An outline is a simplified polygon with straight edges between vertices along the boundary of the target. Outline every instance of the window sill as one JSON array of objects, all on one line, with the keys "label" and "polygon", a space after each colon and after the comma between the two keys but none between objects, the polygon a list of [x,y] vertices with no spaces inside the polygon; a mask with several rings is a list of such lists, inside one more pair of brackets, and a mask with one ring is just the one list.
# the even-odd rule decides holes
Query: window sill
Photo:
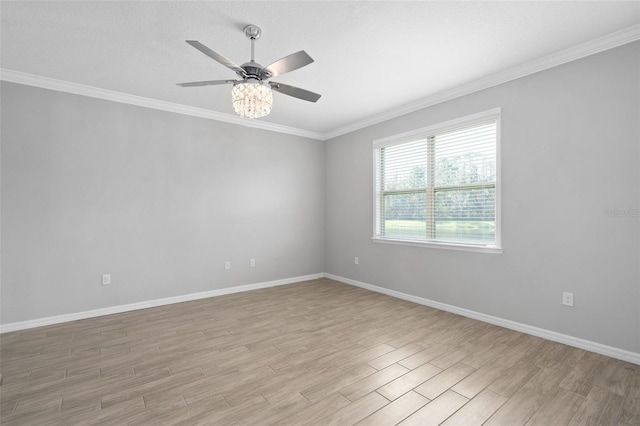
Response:
[{"label": "window sill", "polygon": [[470,251],[497,254],[502,254],[503,250],[502,248],[494,245],[482,245],[464,244],[416,241],[410,240],[403,240],[388,238],[372,237],[372,241],[375,243],[406,245],[427,248],[433,248],[449,250]]}]

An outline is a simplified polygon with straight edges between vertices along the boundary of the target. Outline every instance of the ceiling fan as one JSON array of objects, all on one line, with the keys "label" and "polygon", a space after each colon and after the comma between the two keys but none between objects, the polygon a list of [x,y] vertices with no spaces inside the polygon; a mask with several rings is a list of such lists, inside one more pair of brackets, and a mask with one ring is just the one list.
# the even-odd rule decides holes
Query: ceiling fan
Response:
[{"label": "ceiling fan", "polygon": [[282,58],[265,67],[254,61],[254,43],[261,35],[262,31],[258,26],[249,25],[244,28],[244,33],[251,41],[251,60],[240,66],[195,40],[187,40],[186,42],[206,55],[235,72],[241,80],[215,80],[181,83],[177,85],[183,87],[190,87],[229,84],[233,84],[232,99],[234,109],[239,115],[249,118],[259,118],[269,114],[272,106],[272,90],[290,96],[310,102],[316,102],[322,96],[316,93],[296,87],[268,80],[272,77],[276,77],[295,70],[314,62],[312,58],[303,50],[297,52]]}]

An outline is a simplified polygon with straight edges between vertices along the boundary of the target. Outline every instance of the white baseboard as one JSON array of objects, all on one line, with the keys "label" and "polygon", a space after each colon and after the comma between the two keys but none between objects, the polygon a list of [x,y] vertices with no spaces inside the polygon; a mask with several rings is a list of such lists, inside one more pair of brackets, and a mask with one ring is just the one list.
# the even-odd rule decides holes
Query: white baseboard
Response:
[{"label": "white baseboard", "polygon": [[326,273],[318,273],[272,281],[219,289],[196,293],[128,304],[86,311],[6,324],[0,324],[0,334],[43,326],[119,313],[201,299],[289,284],[322,278],[326,278],[423,305],[460,315],[506,328],[565,344],[636,364],[640,365],[640,354],[626,350],[590,341],[513,321],[477,312],[405,293]]},{"label": "white baseboard", "polygon": [[259,289],[317,279],[325,277],[323,273],[295,277],[272,281],[225,288],[159,299],[128,304],[75,313],[66,314],[19,322],[4,324],[0,324],[0,334],[43,326],[90,318],[137,310],[183,302],[242,292]]},{"label": "white baseboard", "polygon": [[324,277],[337,281],[419,304],[467,317],[513,330],[521,332],[582,349],[625,361],[640,365],[640,353],[634,352],[586,340],[513,321],[485,314],[427,299],[346,278],[326,273],[325,272]]}]

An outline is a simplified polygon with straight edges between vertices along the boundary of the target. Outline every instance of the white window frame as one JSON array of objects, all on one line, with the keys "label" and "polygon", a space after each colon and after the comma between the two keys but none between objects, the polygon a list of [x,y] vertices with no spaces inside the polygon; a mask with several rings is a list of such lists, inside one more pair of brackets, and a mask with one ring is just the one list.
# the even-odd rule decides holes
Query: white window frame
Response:
[{"label": "white window frame", "polygon": [[[502,254],[501,214],[501,108],[496,108],[490,110],[470,115],[434,125],[391,136],[373,141],[373,234],[372,241],[376,243],[386,243],[454,250],[471,251]],[[495,199],[496,204],[495,217],[495,244],[480,244],[461,242],[448,242],[411,240],[377,235],[377,226],[379,219],[378,202],[376,188],[376,168],[377,168],[375,151],[379,148],[392,146],[430,137],[440,133],[445,133],[485,122],[495,119],[496,123],[496,166]]]}]

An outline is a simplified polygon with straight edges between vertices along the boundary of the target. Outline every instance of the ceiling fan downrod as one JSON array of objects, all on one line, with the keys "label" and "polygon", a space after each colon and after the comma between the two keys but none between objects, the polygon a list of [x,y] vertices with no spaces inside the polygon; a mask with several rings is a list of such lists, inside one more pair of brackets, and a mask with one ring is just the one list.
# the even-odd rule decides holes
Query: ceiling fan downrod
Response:
[{"label": "ceiling fan downrod", "polygon": [[251,41],[251,57],[250,62],[255,62],[255,40],[259,39],[261,35],[262,31],[258,26],[254,25],[247,25],[244,29],[245,34]]}]

